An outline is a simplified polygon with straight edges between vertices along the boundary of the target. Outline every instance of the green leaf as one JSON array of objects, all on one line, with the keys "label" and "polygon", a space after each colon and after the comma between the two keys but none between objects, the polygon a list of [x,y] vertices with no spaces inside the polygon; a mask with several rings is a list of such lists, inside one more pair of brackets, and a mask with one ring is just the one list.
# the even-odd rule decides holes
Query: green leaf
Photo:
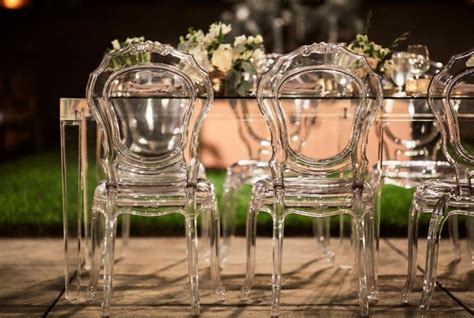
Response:
[{"label": "green leaf", "polygon": [[226,83],[229,88],[234,89],[241,83],[241,74],[233,69],[232,69],[226,79]]},{"label": "green leaf", "polygon": [[246,80],[242,81],[237,90],[237,94],[240,96],[245,96],[248,91],[249,91],[251,87],[251,83],[248,81],[244,81]]},{"label": "green leaf", "polygon": [[257,72],[253,64],[247,61],[243,61],[241,64],[241,66],[243,70],[251,75],[256,75],[257,73]]}]

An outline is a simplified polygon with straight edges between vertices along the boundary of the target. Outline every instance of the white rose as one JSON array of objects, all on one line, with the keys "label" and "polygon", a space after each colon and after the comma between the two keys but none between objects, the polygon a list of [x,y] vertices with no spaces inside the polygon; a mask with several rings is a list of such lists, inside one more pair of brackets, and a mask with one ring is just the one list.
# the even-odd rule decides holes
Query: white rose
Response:
[{"label": "white rose", "polygon": [[211,60],[212,65],[216,67],[219,70],[225,73],[226,73],[230,70],[232,66],[233,52],[231,46],[228,44],[220,44],[218,48],[213,52]]},{"label": "white rose", "polygon": [[263,44],[263,39],[261,35],[257,35],[254,40],[254,43],[257,45],[261,44],[262,42]]},{"label": "white rose", "polygon": [[255,36],[249,36],[247,39],[247,44],[251,45],[252,44],[253,44],[255,38],[253,37]]},{"label": "white rose", "polygon": [[240,45],[245,45],[247,42],[247,37],[244,35],[239,36],[235,37],[234,42],[234,47],[236,47]]}]

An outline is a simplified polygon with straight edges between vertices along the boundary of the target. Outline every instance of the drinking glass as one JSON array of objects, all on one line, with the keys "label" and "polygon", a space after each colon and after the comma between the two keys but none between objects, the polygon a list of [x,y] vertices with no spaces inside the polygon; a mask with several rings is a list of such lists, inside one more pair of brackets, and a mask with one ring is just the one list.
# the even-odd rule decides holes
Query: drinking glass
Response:
[{"label": "drinking glass", "polygon": [[418,80],[420,76],[429,70],[430,66],[430,62],[428,48],[424,45],[416,44],[418,45],[409,45],[407,51],[409,54],[409,59],[408,59],[410,67],[410,73]]},{"label": "drinking glass", "polygon": [[401,52],[394,52],[392,55],[393,68],[391,73],[391,77],[398,89],[398,93],[399,95],[403,92],[403,88],[405,84],[407,78],[410,73],[409,56],[408,52],[399,51]]}]

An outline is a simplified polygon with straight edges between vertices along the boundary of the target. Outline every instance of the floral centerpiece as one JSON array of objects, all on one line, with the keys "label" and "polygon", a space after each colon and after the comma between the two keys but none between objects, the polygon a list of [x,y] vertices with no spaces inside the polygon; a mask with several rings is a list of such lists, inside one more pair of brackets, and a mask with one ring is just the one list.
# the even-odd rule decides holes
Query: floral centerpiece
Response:
[{"label": "floral centerpiece", "polygon": [[370,67],[383,78],[389,78],[392,71],[393,65],[392,61],[390,59],[394,49],[396,49],[401,43],[407,39],[409,32],[406,32],[402,34],[393,41],[389,47],[384,47],[372,41],[370,41],[367,34],[371,24],[372,12],[369,10],[365,25],[365,29],[363,34],[357,34],[355,39],[348,45],[348,49],[357,54],[365,56]]},{"label": "floral centerpiece", "polygon": [[354,40],[348,45],[348,49],[357,54],[365,56],[368,64],[376,73],[382,76],[385,74],[385,63],[388,59],[389,55],[391,54],[391,50],[375,43],[369,40],[367,35],[358,34]]},{"label": "floral centerpiece", "polygon": [[242,95],[246,95],[255,83],[257,73],[265,71],[266,65],[266,58],[263,46],[263,39],[260,35],[254,36],[239,35],[230,41],[227,37],[231,30],[231,26],[220,22],[210,24],[209,31],[205,33],[201,30],[195,30],[191,27],[185,36],[180,36],[178,49],[193,55],[200,66],[210,73],[214,90],[218,93],[224,93]]}]

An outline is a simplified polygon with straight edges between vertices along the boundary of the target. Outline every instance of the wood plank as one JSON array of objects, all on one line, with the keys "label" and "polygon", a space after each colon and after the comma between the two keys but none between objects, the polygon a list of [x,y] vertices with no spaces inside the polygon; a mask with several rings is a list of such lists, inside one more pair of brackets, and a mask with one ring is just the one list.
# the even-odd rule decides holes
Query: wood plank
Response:
[{"label": "wood plank", "polygon": [[[169,238],[165,239],[132,239],[129,255],[117,263],[115,269],[115,285],[112,311],[112,315],[125,316],[132,312],[139,316],[167,315],[178,316],[189,313],[189,298],[185,244],[184,238]],[[357,295],[351,270],[342,269],[338,266],[331,267],[319,256],[313,238],[286,238],[284,243],[283,284],[281,303],[282,316],[308,315],[312,316],[337,317],[354,316],[357,312]],[[245,269],[244,246],[244,239],[239,238],[234,241],[229,258],[223,272],[223,282],[227,289],[226,302],[220,303],[214,295],[208,271],[204,262],[201,262],[200,292],[203,316],[235,316],[268,315],[271,295],[271,239],[258,237],[257,242],[257,272],[255,287],[249,301],[243,303],[238,296],[243,282]],[[381,256],[379,266],[380,300],[371,307],[371,313],[376,316],[387,316],[403,317],[415,315],[418,311],[417,306],[400,306],[400,293],[405,279],[406,267],[406,260],[382,242],[380,252]],[[432,310],[433,316],[443,316],[447,314],[454,317],[467,317],[471,315],[444,293],[438,290],[433,299]],[[96,316],[100,314],[99,301],[94,304],[71,305],[62,299],[53,309],[49,316]],[[341,261],[344,265],[350,263],[351,253],[347,249]]]},{"label": "wood plank", "polygon": [[0,277],[1,281],[0,296],[0,317],[21,316],[43,316],[56,299],[61,293],[64,286],[63,266],[64,258],[62,240],[54,239],[0,239],[0,248],[2,256],[0,259]]},{"label": "wood plank", "polygon": [[[461,261],[454,261],[453,245],[450,240],[444,239],[440,241],[437,277],[437,281],[467,307],[474,311],[474,266],[471,264],[466,241],[462,239],[461,246]],[[416,304],[420,301],[422,287],[423,273],[418,271],[414,289],[415,293],[413,299],[410,303]],[[419,240],[418,264],[421,268],[425,269],[426,239]],[[389,239],[389,242],[406,255],[407,245],[406,239]],[[437,294],[444,294],[438,286],[435,290],[434,296],[437,297]],[[406,273],[406,261],[403,267]]]},{"label": "wood plank", "polygon": [[[136,316],[153,317],[158,315],[182,316],[190,313],[185,240],[180,238],[133,238],[130,244],[130,251],[126,258],[118,259],[115,269],[116,275],[112,314],[119,317]],[[352,270],[330,265],[321,257],[312,238],[289,238],[284,241],[283,283],[281,312],[283,317],[307,316],[316,317],[351,317],[357,314],[357,299]],[[0,241],[2,255],[0,262],[0,274],[2,285],[0,289],[0,317],[42,316],[60,293],[63,287],[63,263],[62,240],[4,239]],[[245,269],[245,240],[239,237],[233,242],[231,253],[223,270],[223,281],[227,290],[226,301],[222,303],[215,297],[208,269],[203,256],[205,247],[201,246],[200,291],[203,317],[241,316],[269,316],[271,292],[271,238],[259,237],[257,241],[257,273],[255,287],[249,301],[241,302],[239,292],[243,282]],[[414,298],[410,306],[401,306],[399,301],[406,274],[406,259],[382,240],[380,251],[379,276],[380,300],[371,306],[371,317],[406,317],[417,316],[419,293]],[[472,286],[467,279],[472,277],[472,268],[463,263],[454,267],[449,264],[452,255],[449,242],[442,242],[440,253],[440,279],[442,284],[468,305],[472,300]],[[436,288],[430,317],[468,317],[473,316],[440,289]],[[91,317],[100,315],[100,301],[83,304],[71,304],[62,298],[47,316]],[[337,250],[337,263],[345,265],[352,263],[352,253],[346,242],[343,252]],[[406,239],[390,239],[389,243],[393,244],[402,251],[406,251]],[[419,274],[415,293],[421,289],[421,273]],[[420,240],[420,253],[424,253],[424,241]],[[332,239],[332,246],[336,249],[337,241]]]}]

